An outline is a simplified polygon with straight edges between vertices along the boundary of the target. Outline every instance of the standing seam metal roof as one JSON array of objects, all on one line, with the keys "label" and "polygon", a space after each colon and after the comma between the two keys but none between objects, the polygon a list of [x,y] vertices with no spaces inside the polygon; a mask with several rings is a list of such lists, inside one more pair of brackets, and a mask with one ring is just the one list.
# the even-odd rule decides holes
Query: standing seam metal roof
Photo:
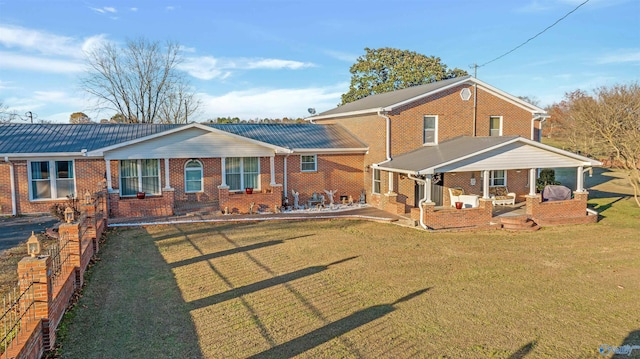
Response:
[{"label": "standing seam metal roof", "polygon": [[[164,124],[0,124],[0,153],[4,154],[19,153],[79,153],[84,149],[91,151],[146,137],[188,125]],[[366,148],[364,144],[339,125],[322,125],[306,124],[210,124],[209,127],[277,146],[294,149],[329,149]]]}]

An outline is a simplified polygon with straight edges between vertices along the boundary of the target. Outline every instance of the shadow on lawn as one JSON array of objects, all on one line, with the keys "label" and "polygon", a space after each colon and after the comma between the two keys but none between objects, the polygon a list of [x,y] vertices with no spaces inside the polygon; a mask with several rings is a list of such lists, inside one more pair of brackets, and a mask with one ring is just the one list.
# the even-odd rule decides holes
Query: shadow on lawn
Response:
[{"label": "shadow on lawn", "polygon": [[523,346],[510,356],[509,355],[508,359],[521,359],[531,353],[537,344],[537,340],[533,340]]},{"label": "shadow on lawn", "polygon": [[[217,304],[262,290],[275,286],[283,284],[325,271],[331,266],[339,264],[357,258],[356,256],[339,260],[326,265],[308,267],[296,271],[244,286],[234,288],[224,292],[190,302],[188,304],[190,310],[201,308]],[[226,282],[229,280],[220,273],[217,274]]]},{"label": "shadow on lawn", "polygon": [[407,295],[391,303],[372,306],[354,313],[348,316],[333,322],[290,341],[274,346],[267,350],[249,357],[250,358],[289,358],[300,354],[347,333],[348,332],[373,321],[383,317],[397,309],[395,305],[407,301],[425,293],[432,288],[426,288]]},{"label": "shadow on lawn", "polygon": [[238,247],[230,249],[194,257],[190,258],[180,261],[170,263],[170,267],[173,268],[196,263],[201,261],[213,259],[221,257],[240,253],[272,246],[282,244],[286,241],[313,236],[316,234],[309,234],[278,240],[274,240],[256,243],[250,245]]}]

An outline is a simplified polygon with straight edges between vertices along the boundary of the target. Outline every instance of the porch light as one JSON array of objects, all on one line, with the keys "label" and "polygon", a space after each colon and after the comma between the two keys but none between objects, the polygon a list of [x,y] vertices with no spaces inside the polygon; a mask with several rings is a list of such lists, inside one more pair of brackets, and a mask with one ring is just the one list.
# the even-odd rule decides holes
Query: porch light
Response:
[{"label": "porch light", "polygon": [[74,221],[74,210],[69,207],[66,207],[64,214],[65,221],[66,223],[70,223]]},{"label": "porch light", "polygon": [[92,199],[91,197],[91,193],[87,190],[86,189],[84,196],[85,205],[86,204],[90,204]]},{"label": "porch light", "polygon": [[365,165],[365,172],[367,172],[368,174],[370,167],[370,165]]},{"label": "porch light", "polygon": [[29,238],[27,242],[27,247],[28,253],[31,257],[35,257],[40,254],[41,250],[41,245],[39,240],[35,235],[33,231],[32,230],[32,234]]}]

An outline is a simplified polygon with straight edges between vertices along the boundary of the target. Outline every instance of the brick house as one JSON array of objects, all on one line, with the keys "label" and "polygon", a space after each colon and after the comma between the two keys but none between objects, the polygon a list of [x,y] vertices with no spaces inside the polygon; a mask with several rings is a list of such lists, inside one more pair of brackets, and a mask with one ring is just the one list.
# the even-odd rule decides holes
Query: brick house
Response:
[{"label": "brick house", "polygon": [[[583,170],[601,163],[591,159],[541,144],[540,131],[547,116],[543,110],[471,77],[462,77],[371,96],[310,117],[308,124],[227,124],[150,125],[144,124],[1,124],[0,132],[0,216],[47,212],[53,203],[64,202],[68,195],[82,196],[85,191],[95,191],[99,185],[108,189],[110,214],[116,217],[173,215],[196,207],[240,213],[248,213],[251,208],[272,210],[294,191],[299,192],[300,203],[305,203],[316,193],[331,189],[337,190],[336,196],[350,196],[357,199],[364,189],[368,203],[390,212],[415,219],[425,228],[433,229],[484,225],[491,221],[496,195],[494,189],[503,187],[514,194],[513,202],[527,201],[527,215],[539,221],[563,218],[578,223],[586,218],[586,193],[583,187]],[[579,174],[573,200],[551,203],[541,202],[534,185],[539,168],[574,167]],[[460,190],[468,201],[462,210],[451,210],[453,194],[449,189]]]},{"label": "brick house", "polygon": [[[426,228],[443,228],[477,226],[491,222],[493,206],[496,202],[493,189],[504,187],[516,202],[528,201],[527,215],[542,222],[546,218],[566,217],[568,222],[579,222],[586,218],[586,192],[583,187],[583,170],[602,163],[589,158],[541,144],[540,137],[542,125],[548,116],[544,110],[472,77],[466,76],[371,96],[327,111],[310,118],[315,124],[339,124],[354,134],[370,148],[364,156],[364,185],[369,203],[387,211],[403,215],[408,214]],[[548,202],[542,202],[535,185],[539,168],[573,167],[577,169],[577,186],[573,195],[578,207],[573,202],[551,210]],[[450,211],[452,187],[478,199],[462,211]]]}]

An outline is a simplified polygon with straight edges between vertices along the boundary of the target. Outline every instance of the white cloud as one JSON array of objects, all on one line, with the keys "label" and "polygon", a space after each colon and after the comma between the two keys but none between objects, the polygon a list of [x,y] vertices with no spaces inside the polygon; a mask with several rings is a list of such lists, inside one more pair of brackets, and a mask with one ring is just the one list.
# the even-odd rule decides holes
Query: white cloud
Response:
[{"label": "white cloud", "polygon": [[517,12],[528,13],[532,13],[545,11],[550,9],[554,7],[547,2],[543,2],[535,0],[528,4],[517,9],[516,10]]},{"label": "white cloud", "polygon": [[7,48],[15,48],[26,51],[39,53],[45,55],[50,55],[80,58],[84,56],[83,50],[87,49],[101,42],[105,41],[105,35],[96,35],[88,37],[84,39],[78,39],[70,37],[57,35],[42,31],[20,27],[12,26],[4,26],[0,25],[0,44]]},{"label": "white cloud", "polygon": [[18,69],[43,72],[56,73],[73,73],[80,72],[84,70],[83,64],[78,61],[66,60],[62,60],[17,54],[8,52],[0,52],[0,57],[2,57],[2,61],[0,61],[0,68],[9,69]]},{"label": "white cloud", "polygon": [[175,7],[173,6],[166,6],[165,9],[167,11],[171,11],[175,10]]},{"label": "white cloud", "polygon": [[139,9],[135,7],[131,7],[129,10],[132,12],[137,12],[138,10]]},{"label": "white cloud", "polygon": [[242,119],[294,117],[308,117],[307,108],[311,107],[315,108],[320,112],[333,108],[339,103],[341,92],[349,85],[345,84],[339,84],[334,86],[313,88],[273,89],[254,89],[243,91],[235,91],[219,96],[213,96],[206,94],[199,94],[202,100],[202,111],[204,116],[203,120],[220,117],[238,117]]},{"label": "white cloud", "polygon": [[118,12],[117,11],[114,7],[106,7],[98,8],[90,7],[90,9],[98,13],[105,14],[109,13],[113,14]]},{"label": "white cloud", "polygon": [[610,64],[621,63],[636,62],[640,63],[640,49],[619,49],[619,50],[609,53],[600,57],[596,59],[596,64]]},{"label": "white cloud", "polygon": [[350,63],[355,63],[360,55],[331,50],[325,50],[324,53],[331,57],[336,59],[342,61]]},{"label": "white cloud", "polygon": [[203,56],[201,57],[188,57],[179,67],[180,69],[199,79],[206,80],[211,80],[216,78],[223,79],[227,78],[232,74],[232,70],[254,70],[265,69],[270,70],[289,69],[294,70],[316,66],[312,63],[309,63],[289,60],[256,58],[254,59],[247,58],[227,59],[220,59],[209,56]]}]

